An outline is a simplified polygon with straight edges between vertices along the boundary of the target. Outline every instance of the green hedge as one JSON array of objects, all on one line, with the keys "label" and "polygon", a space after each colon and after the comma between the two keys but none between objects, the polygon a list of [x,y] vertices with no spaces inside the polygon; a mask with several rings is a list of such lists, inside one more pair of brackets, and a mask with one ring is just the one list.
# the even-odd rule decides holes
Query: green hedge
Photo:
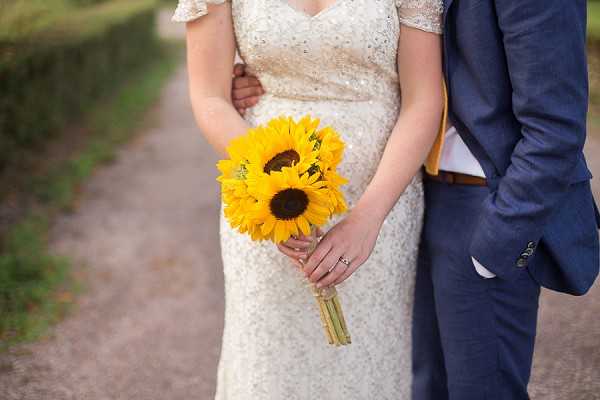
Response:
[{"label": "green hedge", "polygon": [[181,44],[162,42],[160,56],[150,62],[119,86],[114,93],[87,109],[81,125],[87,132],[85,144],[41,175],[36,176],[27,185],[35,196],[35,206],[5,233],[0,239],[0,354],[12,344],[36,339],[47,332],[48,326],[59,320],[69,309],[80,289],[79,282],[71,273],[70,259],[55,256],[49,248],[47,241],[49,230],[57,213],[72,209],[76,201],[79,185],[88,179],[96,167],[113,159],[118,148],[140,131],[147,112],[160,96],[161,89],[179,63],[184,52]]},{"label": "green hedge", "polygon": [[121,82],[159,54],[159,43],[155,33],[155,0],[112,0],[108,1],[88,0],[69,0],[78,3],[99,3],[91,6],[80,7],[55,17],[42,29],[13,37],[8,32],[0,33],[0,128],[0,168],[17,157],[22,150],[36,147],[42,144],[72,121],[77,120],[85,109],[100,97],[109,93]]},{"label": "green hedge", "polygon": [[588,5],[588,35],[590,39],[596,41],[600,40],[600,0],[597,2],[590,2]]}]

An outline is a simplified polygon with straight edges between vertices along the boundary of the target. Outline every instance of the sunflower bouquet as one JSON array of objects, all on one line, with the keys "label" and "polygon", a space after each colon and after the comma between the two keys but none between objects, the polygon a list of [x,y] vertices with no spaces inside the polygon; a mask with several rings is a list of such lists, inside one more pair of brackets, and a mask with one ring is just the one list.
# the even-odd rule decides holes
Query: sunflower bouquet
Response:
[{"label": "sunflower bouquet", "polygon": [[[276,243],[287,241],[291,236],[301,234],[314,237],[315,228],[324,225],[334,215],[343,213],[347,207],[340,187],[347,181],[336,172],[343,155],[344,144],[337,132],[330,127],[319,128],[320,120],[306,116],[297,122],[291,117],[274,118],[266,124],[251,129],[244,135],[233,140],[227,149],[229,158],[218,162],[217,166],[221,173],[217,180],[221,183],[225,217],[233,228],[248,235],[254,240],[270,240]],[[320,315],[329,343],[337,346],[349,344],[350,338],[336,289],[332,288],[319,289],[311,285],[312,292],[317,302]],[[312,250],[316,247],[317,241],[315,237]]]}]

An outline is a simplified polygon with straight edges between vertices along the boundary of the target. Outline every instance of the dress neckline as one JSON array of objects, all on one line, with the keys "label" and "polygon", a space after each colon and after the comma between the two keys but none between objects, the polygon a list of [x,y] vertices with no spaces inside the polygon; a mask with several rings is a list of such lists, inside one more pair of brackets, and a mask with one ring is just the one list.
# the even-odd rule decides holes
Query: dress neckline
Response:
[{"label": "dress neckline", "polygon": [[331,11],[341,4],[345,0],[338,0],[328,6],[327,6],[315,14],[310,14],[301,10],[300,10],[293,6],[289,4],[288,0],[274,0],[280,3],[287,8],[291,10],[295,13],[311,20],[316,19],[325,14]]}]

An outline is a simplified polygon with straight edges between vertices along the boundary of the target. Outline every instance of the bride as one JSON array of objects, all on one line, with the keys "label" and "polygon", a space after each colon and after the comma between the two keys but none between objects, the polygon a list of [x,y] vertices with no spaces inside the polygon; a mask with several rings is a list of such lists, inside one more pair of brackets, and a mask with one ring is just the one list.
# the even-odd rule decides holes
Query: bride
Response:
[{"label": "bride", "polygon": [[[231,229],[221,217],[221,242],[226,294],[225,321],[216,399],[287,400],[409,399],[411,382],[411,324],[416,260],[423,213],[423,198],[420,169],[436,137],[442,112],[441,29],[441,0],[180,0],[173,19],[187,22],[188,63],[191,101],[198,125],[214,149],[223,155],[230,140],[256,125],[283,114],[297,118],[308,113],[339,131],[347,145],[340,171],[350,182],[344,188],[350,211],[333,223],[313,256],[304,263],[305,272],[312,281],[325,285],[337,284],[353,340],[350,346],[336,347],[327,345],[313,298],[287,256],[297,260],[304,257],[302,237],[277,247],[267,242],[257,243]],[[230,93],[236,46],[249,72],[259,78],[266,92],[256,106],[246,109],[243,119],[233,106]]]}]

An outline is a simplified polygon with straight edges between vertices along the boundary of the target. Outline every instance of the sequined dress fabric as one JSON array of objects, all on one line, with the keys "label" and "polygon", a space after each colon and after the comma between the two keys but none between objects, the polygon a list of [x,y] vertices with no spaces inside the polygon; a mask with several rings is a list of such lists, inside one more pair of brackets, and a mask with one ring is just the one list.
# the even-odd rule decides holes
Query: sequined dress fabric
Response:
[{"label": "sequined dress fabric", "polygon": [[[424,208],[421,177],[417,175],[386,219],[371,257],[351,278],[338,287],[353,340],[351,346],[336,348],[327,344],[315,302],[301,275],[271,242],[256,243],[236,232],[221,218],[221,242],[225,281],[225,321],[216,395],[216,400],[325,400],[410,399],[411,373],[411,324],[417,252]],[[400,97],[397,67],[398,42],[401,24],[431,32],[440,33],[441,0],[340,0],[312,17],[282,0],[233,0],[221,6],[231,7],[239,54],[267,91],[257,106],[248,110],[245,117],[252,126],[284,114],[296,117],[310,114],[339,131],[347,145],[340,171],[350,182],[344,189],[350,208],[356,203],[374,174],[400,109]],[[188,21],[204,16],[209,11],[204,0],[181,0],[173,20]],[[213,0],[208,3],[222,4],[224,0]]]}]

